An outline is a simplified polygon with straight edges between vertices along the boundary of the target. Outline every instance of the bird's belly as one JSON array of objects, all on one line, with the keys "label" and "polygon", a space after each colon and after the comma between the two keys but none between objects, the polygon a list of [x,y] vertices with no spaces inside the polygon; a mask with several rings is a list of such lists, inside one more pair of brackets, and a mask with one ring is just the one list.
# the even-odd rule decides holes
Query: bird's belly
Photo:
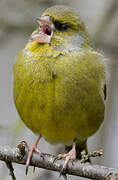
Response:
[{"label": "bird's belly", "polygon": [[[16,105],[20,115],[22,119],[29,128],[34,132],[40,134],[44,137],[51,142],[62,142],[66,143],[70,141],[76,137],[82,138],[86,138],[91,135],[97,130],[101,123],[103,119],[104,113],[104,105],[101,97],[98,93],[95,98],[95,91],[93,87],[89,87],[90,92],[86,90],[79,84],[73,79],[67,78],[59,77],[61,78],[55,76],[51,81],[46,81],[38,83],[30,84],[31,88],[25,85],[23,92],[28,91],[27,95],[22,94],[22,89],[19,89],[19,95],[16,101]],[[18,103],[21,102],[21,105]]]},{"label": "bird's belly", "polygon": [[[33,132],[41,134],[50,142],[63,142],[65,143],[71,141],[74,137],[84,138],[84,139],[96,132],[102,122],[104,118],[104,104],[103,100],[101,96],[99,87],[101,82],[96,83],[97,80],[95,76],[89,76],[91,75],[86,66],[86,64],[79,63],[79,60],[74,61],[73,58],[68,59],[60,56],[60,59],[55,59],[50,58],[46,59],[30,60],[29,59],[18,61],[15,67],[14,93],[14,97],[16,106],[18,111],[21,118],[24,122]],[[89,64],[94,62],[90,61]]]}]

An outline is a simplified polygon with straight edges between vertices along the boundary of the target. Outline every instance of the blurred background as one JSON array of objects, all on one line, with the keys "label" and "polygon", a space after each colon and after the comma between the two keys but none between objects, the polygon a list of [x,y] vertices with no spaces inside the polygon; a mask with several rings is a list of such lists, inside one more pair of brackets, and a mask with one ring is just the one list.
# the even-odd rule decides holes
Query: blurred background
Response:
[{"label": "blurred background", "polygon": [[[16,146],[20,141],[25,140],[30,144],[32,144],[36,138],[36,137],[30,130],[25,127],[23,123],[19,120],[17,112],[14,105],[12,91],[12,86],[13,82],[12,75],[12,68],[15,58],[20,49],[23,48],[27,41],[30,35],[37,25],[34,21],[34,17],[40,16],[41,14],[46,8],[56,4],[64,4],[68,5],[77,9],[80,15],[85,23],[92,40],[95,48],[105,56],[107,64],[108,74],[108,94],[107,98],[106,107],[105,120],[98,132],[88,140],[89,152],[98,149],[104,149],[104,156],[97,158],[92,159],[92,162],[107,166],[118,168],[118,138],[117,140],[118,132],[118,0],[67,0],[22,0],[18,1],[14,0],[0,0],[0,145],[8,145],[12,147]],[[57,179],[55,180],[63,179],[63,177],[59,178],[59,173],[37,168],[34,174],[31,167],[27,176],[25,174],[25,166],[13,164],[15,171],[16,179],[19,180],[52,180]],[[57,154],[63,146],[61,145],[51,145],[44,140],[41,139],[40,146],[41,151],[53,154]],[[9,180],[10,178],[8,169],[6,167],[4,162],[0,161],[0,180]],[[77,177],[68,176],[68,180],[85,179]]]}]

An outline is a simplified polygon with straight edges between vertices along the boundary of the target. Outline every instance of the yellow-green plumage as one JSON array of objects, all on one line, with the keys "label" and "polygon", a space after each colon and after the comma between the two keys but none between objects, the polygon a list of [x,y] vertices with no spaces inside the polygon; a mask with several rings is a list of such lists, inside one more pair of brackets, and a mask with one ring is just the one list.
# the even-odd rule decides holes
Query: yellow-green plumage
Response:
[{"label": "yellow-green plumage", "polygon": [[[81,30],[73,27],[72,31],[64,32],[66,34],[60,34],[63,32],[55,32],[52,40],[51,44],[40,44],[34,41],[29,41],[23,50],[19,53],[14,66],[14,96],[16,107],[18,111],[21,118],[28,127],[35,133],[41,134],[44,137],[49,141],[53,143],[57,142],[61,142],[66,143],[71,142],[76,137],[80,139],[86,139],[94,133],[95,133],[101,124],[104,118],[104,96],[103,89],[105,78],[103,56],[90,48],[88,40],[89,38],[84,26],[82,25],[83,29]],[[80,47],[76,48],[74,42],[69,46],[70,39],[77,33],[84,39],[80,39]],[[47,15],[53,16],[56,12],[51,11],[47,10]],[[66,21],[66,16],[63,20],[60,16],[60,20]],[[66,39],[63,37],[66,36]]]}]

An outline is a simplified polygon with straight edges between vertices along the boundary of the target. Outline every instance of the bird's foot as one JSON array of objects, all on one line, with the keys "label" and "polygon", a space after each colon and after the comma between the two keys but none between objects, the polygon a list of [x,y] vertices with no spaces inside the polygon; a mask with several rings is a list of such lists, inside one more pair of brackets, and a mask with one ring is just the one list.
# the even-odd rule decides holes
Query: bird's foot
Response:
[{"label": "bird's foot", "polygon": [[60,176],[66,174],[64,172],[66,169],[69,162],[70,161],[71,161],[73,165],[73,162],[76,158],[76,151],[73,147],[68,153],[63,154],[59,154],[56,158],[55,160],[65,159],[63,166],[60,172]]},{"label": "bird's foot", "polygon": [[[24,144],[22,145],[26,147],[29,153],[28,152],[28,157],[26,163],[26,174],[27,176],[29,166],[32,156],[33,152],[35,152],[39,154],[40,154],[41,157],[43,157],[42,153],[41,152],[37,147],[39,140],[40,142],[41,136],[41,134],[36,141],[35,144],[30,147],[28,145],[26,141],[23,141],[20,143]],[[35,167],[34,166],[33,173],[35,171]]]},{"label": "bird's foot", "polygon": [[[42,155],[40,150],[39,150],[35,144],[30,147],[29,147],[27,143],[25,141],[25,146],[27,149],[29,153],[28,152],[28,157],[26,163],[26,174],[27,176],[29,166],[32,156],[33,152],[35,152],[41,155]],[[35,169],[35,167],[33,171],[34,173]]]},{"label": "bird's foot", "polygon": [[[29,166],[32,156],[33,152],[35,152],[39,154],[40,154],[41,157],[43,157],[41,151],[37,148],[36,144],[35,144],[30,147],[29,148],[28,144],[24,141],[25,146],[27,149],[29,153],[28,152],[28,157],[26,163],[26,174],[27,176]],[[33,173],[35,171],[35,167],[34,166]]]}]

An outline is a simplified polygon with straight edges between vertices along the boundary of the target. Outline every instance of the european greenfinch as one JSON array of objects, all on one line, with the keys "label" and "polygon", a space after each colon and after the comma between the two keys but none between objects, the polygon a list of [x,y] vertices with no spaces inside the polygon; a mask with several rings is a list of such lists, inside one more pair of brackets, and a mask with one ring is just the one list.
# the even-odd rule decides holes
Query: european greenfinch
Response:
[{"label": "european greenfinch", "polygon": [[98,130],[104,118],[104,111],[105,107],[104,102],[106,95],[104,57],[92,48],[89,36],[84,24],[78,14],[74,10],[69,7],[61,5],[56,5],[46,10],[41,17],[37,17],[38,27],[31,35],[28,42],[18,55],[13,69],[14,71],[14,98],[17,110],[21,118],[29,129],[30,128],[34,133],[39,134],[39,137],[34,145],[30,147],[26,145],[29,151],[29,154],[26,166],[28,167],[33,151],[42,152],[36,147],[41,137],[43,137],[51,143],[58,143],[60,142],[66,145],[74,143],[71,150],[65,154],[61,154],[57,156],[57,159],[66,158],[62,169],[66,169],[68,162],[75,159],[77,154],[76,149],[77,143],[82,145],[83,148],[86,148],[86,140]]}]

